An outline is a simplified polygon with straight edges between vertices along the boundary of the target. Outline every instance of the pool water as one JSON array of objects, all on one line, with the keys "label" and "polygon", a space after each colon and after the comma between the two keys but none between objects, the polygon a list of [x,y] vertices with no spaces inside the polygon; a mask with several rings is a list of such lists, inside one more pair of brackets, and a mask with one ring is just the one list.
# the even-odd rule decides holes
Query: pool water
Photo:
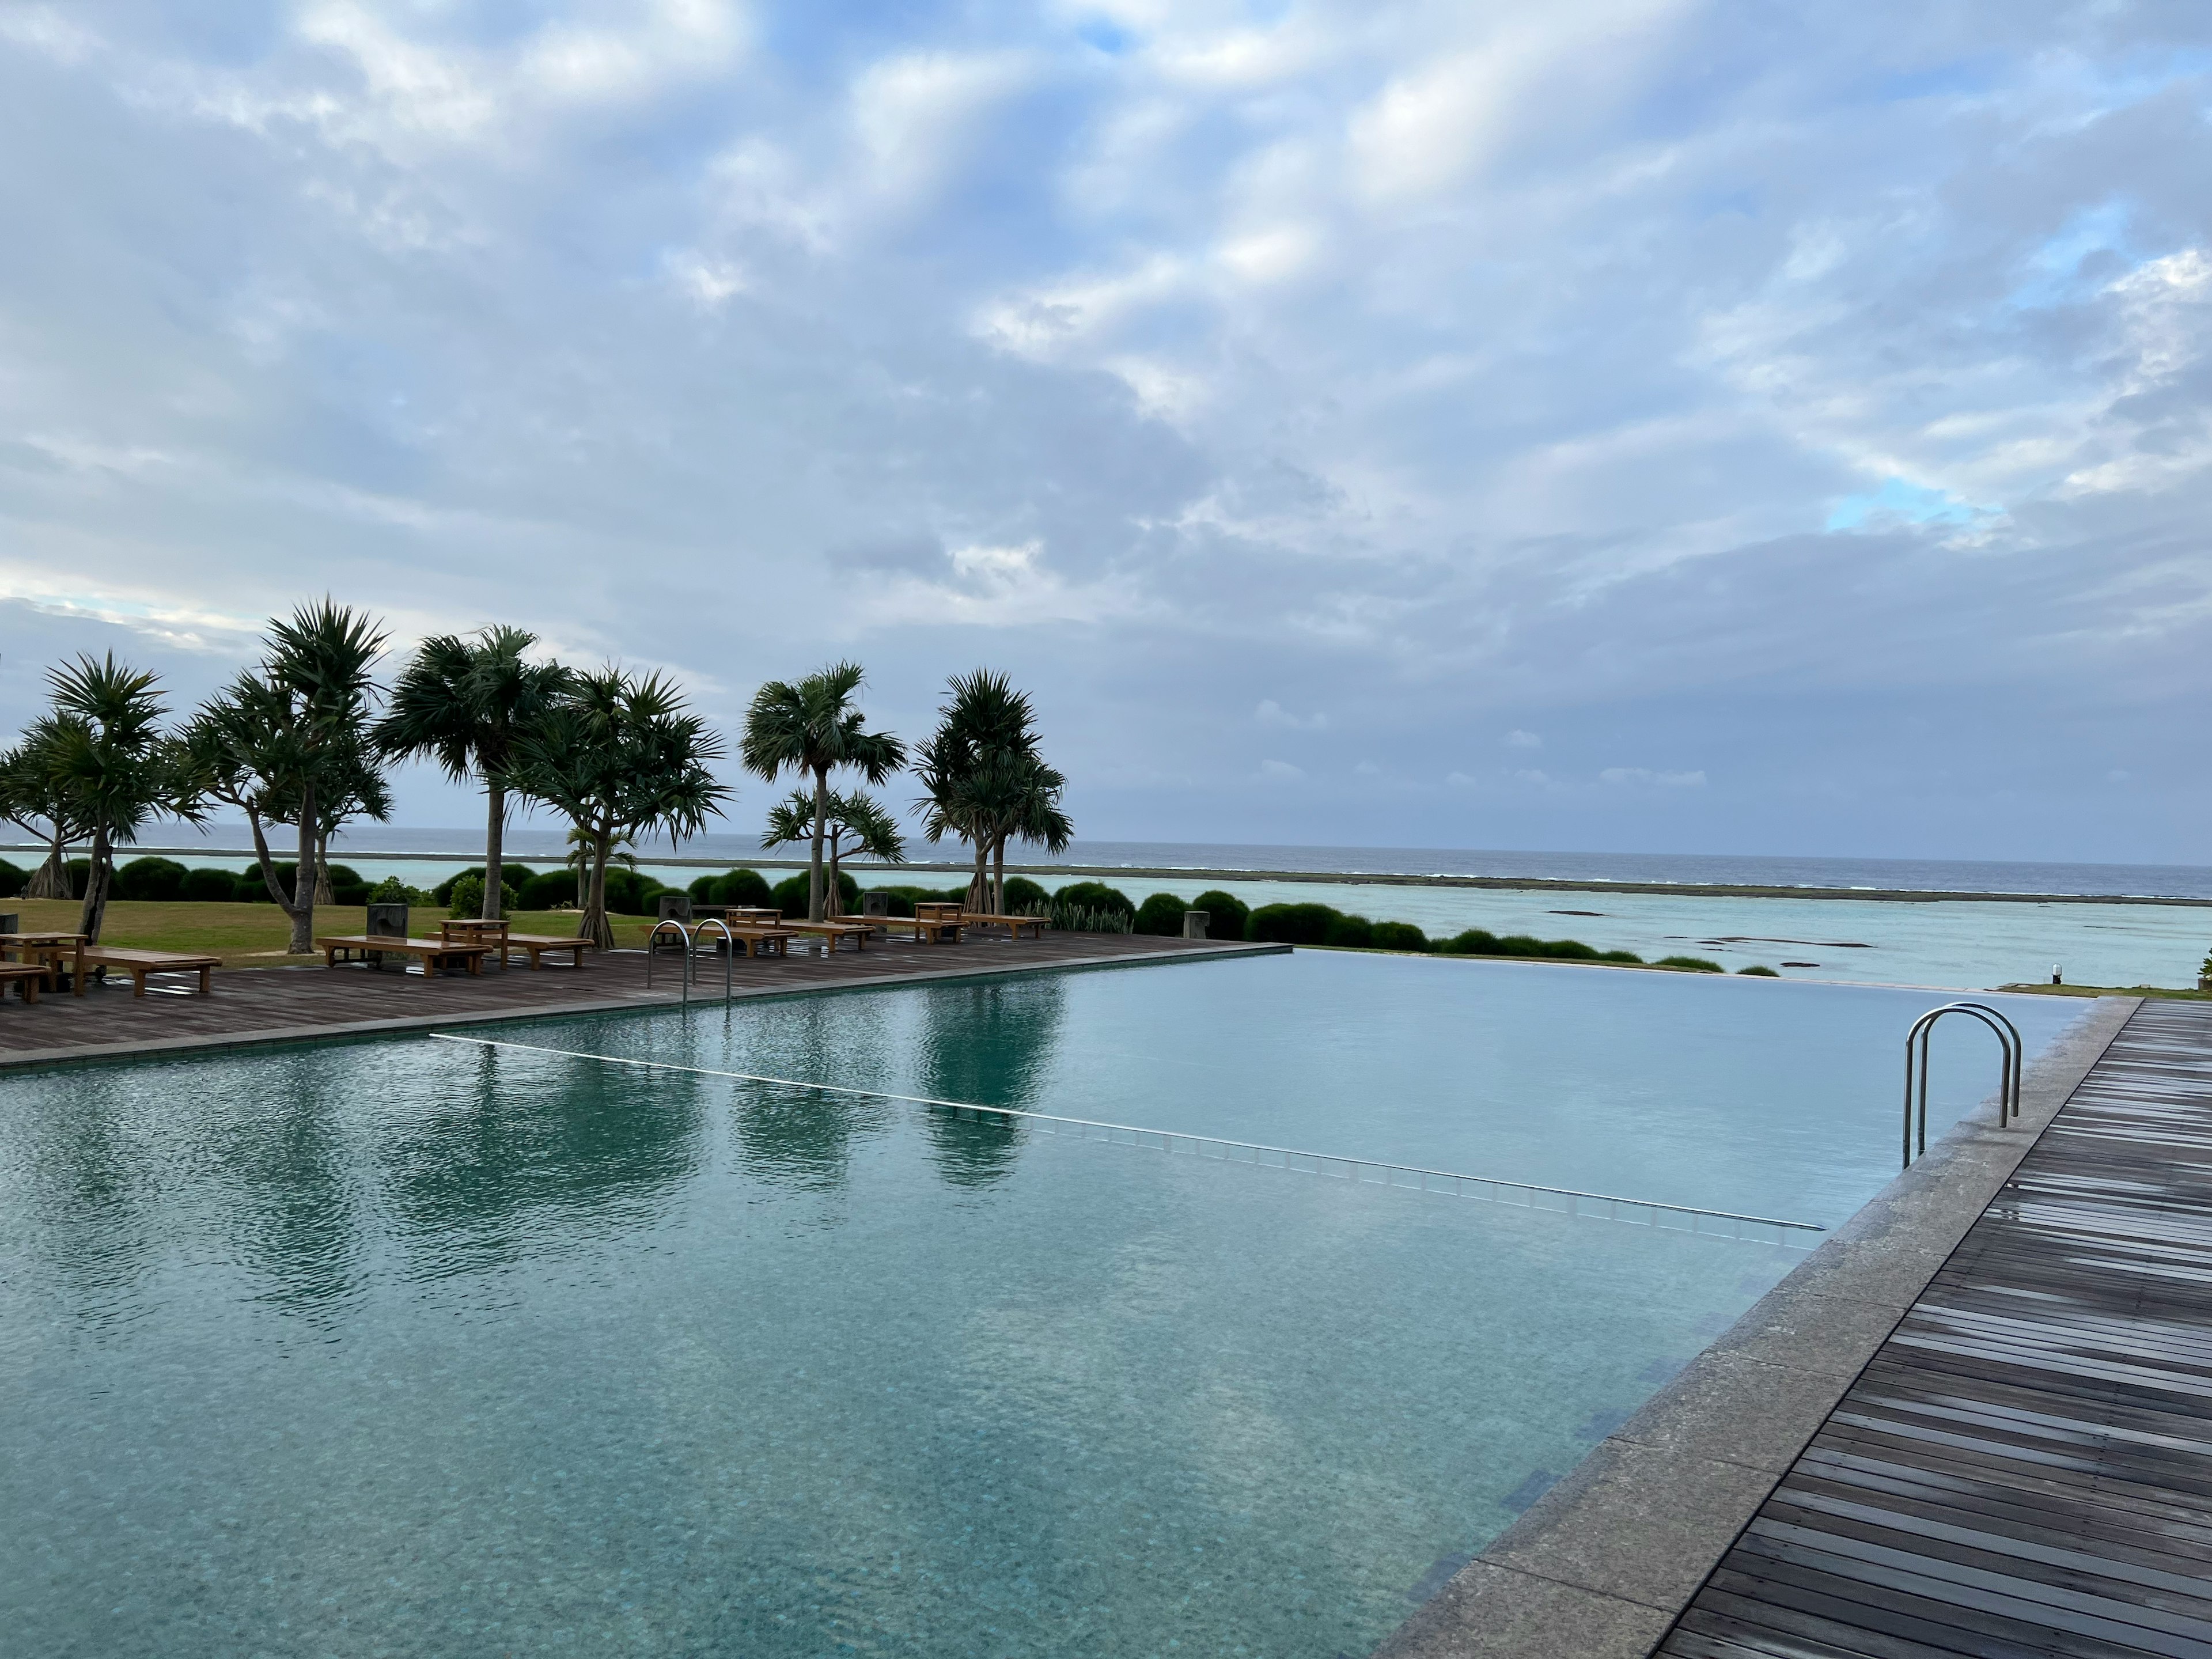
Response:
[{"label": "pool water", "polygon": [[[1033,1125],[533,1051],[616,1054],[1139,1123],[1693,1202],[1837,1219],[1887,1179],[1895,1129],[1895,1044],[1925,998],[1508,965],[1300,957],[954,985],[481,1030],[511,1048],[406,1039],[46,1073],[0,1085],[0,1626],[11,1650],[39,1654],[1328,1655],[1364,1652],[1792,1265],[1798,1251],[1038,1133]],[[1979,1051],[1942,1054],[1948,1112],[1980,1093]]]}]

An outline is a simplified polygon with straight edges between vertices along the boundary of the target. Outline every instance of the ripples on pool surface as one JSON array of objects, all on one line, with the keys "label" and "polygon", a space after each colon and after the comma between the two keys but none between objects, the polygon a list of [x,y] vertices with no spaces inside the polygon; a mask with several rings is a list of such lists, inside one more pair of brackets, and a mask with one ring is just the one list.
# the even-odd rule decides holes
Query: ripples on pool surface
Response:
[{"label": "ripples on pool surface", "polygon": [[[1798,1259],[1794,1252],[1078,1140],[900,1105],[422,1039],[44,1074],[0,1085],[0,1400],[14,1428],[0,1471],[0,1625],[12,1650],[44,1656],[455,1653],[1327,1655],[1363,1651]],[[1896,1042],[1924,997],[1498,965],[1301,957],[499,1028],[514,1042],[942,1096],[1380,1158],[1832,1221],[1881,1184],[1893,1157]],[[1988,1055],[1960,1045],[1951,1104],[1979,1092]],[[2032,1006],[2033,1048],[2069,1010]]]}]

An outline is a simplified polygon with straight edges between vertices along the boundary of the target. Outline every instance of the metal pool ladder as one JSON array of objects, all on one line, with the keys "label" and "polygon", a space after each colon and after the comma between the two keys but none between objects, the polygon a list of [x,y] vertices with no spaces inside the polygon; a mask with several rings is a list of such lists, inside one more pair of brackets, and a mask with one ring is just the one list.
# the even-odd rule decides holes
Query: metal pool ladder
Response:
[{"label": "metal pool ladder", "polygon": [[[1903,1167],[1909,1168],[1915,1156],[1924,1154],[1927,1121],[1929,1059],[1934,1026],[1945,1015],[1961,1012],[1980,1021],[1996,1034],[2002,1051],[1999,1098],[2001,1127],[2016,1121],[2020,1115],[2024,1043],[2017,1029],[2006,1016],[1985,1004],[1961,1001],[1947,1004],[1926,1012],[1914,1024],[1905,1041],[1903,1141]],[[1916,1091],[1917,1097],[1917,1133],[1915,1115]]]},{"label": "metal pool ladder", "polygon": [[679,969],[682,1002],[688,1006],[689,988],[696,972],[696,955],[699,939],[709,927],[720,930],[728,950],[725,952],[725,1001],[730,1001],[733,993],[733,963],[737,953],[733,933],[723,920],[711,917],[690,927],[672,917],[658,921],[649,934],[646,948],[647,957],[647,981],[648,989],[653,986],[653,967],[657,957],[656,942],[661,931],[672,928],[683,945],[683,958]]}]

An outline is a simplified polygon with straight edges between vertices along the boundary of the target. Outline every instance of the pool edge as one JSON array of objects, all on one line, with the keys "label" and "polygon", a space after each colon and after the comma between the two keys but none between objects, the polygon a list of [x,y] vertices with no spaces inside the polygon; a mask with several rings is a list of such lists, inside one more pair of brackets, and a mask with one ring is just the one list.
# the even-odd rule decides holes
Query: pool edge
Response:
[{"label": "pool edge", "polygon": [[1526,1659],[1645,1659],[1745,1526],[2143,1000],[2096,998],[2081,1020],[2026,1074],[2018,1127],[1998,1128],[1985,1108],[1956,1124],[1913,1168],[1894,1179],[1374,1650],[1373,1659],[1469,1659],[1475,1655]]}]

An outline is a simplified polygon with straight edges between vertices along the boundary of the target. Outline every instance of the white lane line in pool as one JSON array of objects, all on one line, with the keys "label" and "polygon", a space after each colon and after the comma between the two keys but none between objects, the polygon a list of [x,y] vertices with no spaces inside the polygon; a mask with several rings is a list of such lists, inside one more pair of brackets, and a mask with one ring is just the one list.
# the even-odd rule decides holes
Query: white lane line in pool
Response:
[{"label": "white lane line in pool", "polygon": [[[1729,1223],[1733,1231],[1714,1236],[1752,1238],[1740,1230],[1745,1225],[1776,1230],[1775,1243],[1809,1249],[1797,1236],[1825,1233],[1820,1224],[1498,1179],[1198,1135],[886,1091],[439,1033],[428,1033],[432,1040],[771,1085],[798,1091],[872,1098],[978,1115],[1024,1120],[1054,1133],[1064,1128],[1133,1138],[1121,1145],[1157,1143],[1162,1151],[1175,1152],[1180,1144],[1202,1157],[1207,1146],[1224,1149],[1217,1155],[1231,1161],[1441,1192],[1638,1224],[1665,1226],[1662,1216],[1689,1218],[1690,1226],[1671,1230],[1707,1232],[1700,1222]],[[1571,1200],[1568,1206],[1540,1203],[1545,1197]],[[1583,1210],[1584,1203],[1607,1206],[1601,1210]]]}]

